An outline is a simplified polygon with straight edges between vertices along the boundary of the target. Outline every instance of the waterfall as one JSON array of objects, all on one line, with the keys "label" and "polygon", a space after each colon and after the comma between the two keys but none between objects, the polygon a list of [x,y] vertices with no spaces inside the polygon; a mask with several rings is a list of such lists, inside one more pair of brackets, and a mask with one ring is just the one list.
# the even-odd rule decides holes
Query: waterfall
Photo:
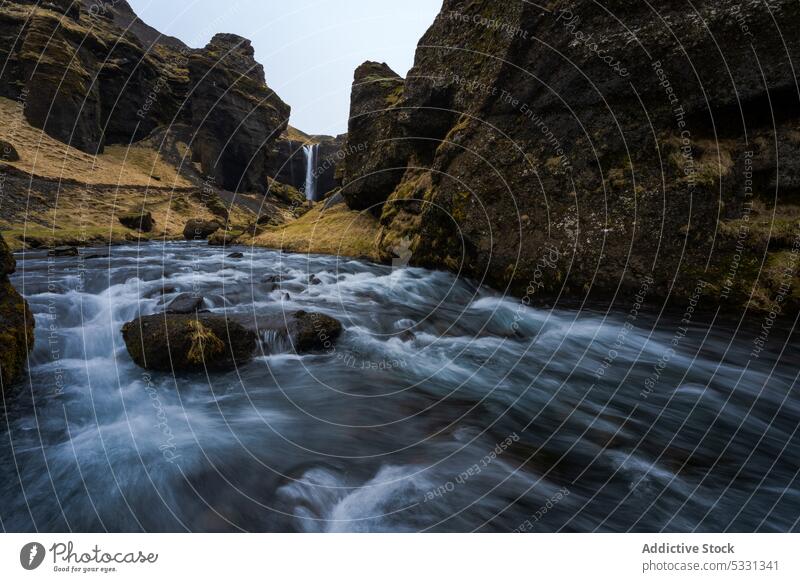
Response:
[{"label": "waterfall", "polygon": [[316,173],[319,144],[309,144],[304,146],[303,146],[306,162],[306,172],[305,191],[307,200],[312,201],[316,201],[317,178]]}]

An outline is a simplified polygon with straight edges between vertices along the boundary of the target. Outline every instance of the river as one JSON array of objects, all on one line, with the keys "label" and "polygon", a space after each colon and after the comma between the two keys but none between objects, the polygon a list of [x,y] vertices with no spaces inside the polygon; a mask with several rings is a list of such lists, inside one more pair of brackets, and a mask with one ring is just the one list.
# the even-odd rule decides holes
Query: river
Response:
[{"label": "river", "polygon": [[[0,439],[0,524],[5,531],[391,531],[798,531],[800,515],[800,454],[797,337],[776,324],[758,358],[752,355],[762,318],[708,324],[708,316],[681,323],[681,314],[657,317],[657,303],[646,298],[640,311],[621,301],[618,310],[536,308],[444,272],[385,266],[334,257],[291,255],[263,249],[221,249],[190,243],[167,243],[82,250],[82,256],[112,253],[106,259],[50,258],[34,252],[20,258],[13,283],[26,296],[36,317],[36,340],[28,376],[6,394]],[[256,330],[262,319],[301,309],[329,314],[341,320],[346,330],[334,349],[300,357],[271,332],[260,332],[261,344],[253,361],[229,373],[171,374],[142,371],[129,358],[119,328],[139,315],[157,313],[178,292],[201,293],[208,310],[231,317]],[[284,278],[277,288],[265,281],[273,274]],[[243,251],[244,259],[227,258],[231,250]]]}]

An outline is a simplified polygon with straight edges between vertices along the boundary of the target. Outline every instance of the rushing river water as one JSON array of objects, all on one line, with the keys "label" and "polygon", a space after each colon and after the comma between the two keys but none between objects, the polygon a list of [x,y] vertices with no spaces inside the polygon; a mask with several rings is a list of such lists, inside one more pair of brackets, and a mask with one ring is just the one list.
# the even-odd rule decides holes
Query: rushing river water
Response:
[{"label": "rushing river water", "polygon": [[[681,316],[656,320],[635,313],[635,298],[615,312],[535,309],[445,273],[382,266],[330,257],[290,255],[259,249],[243,249],[244,259],[227,258],[228,251],[186,243],[111,248],[111,257],[85,260],[28,255],[12,281],[26,296],[36,316],[36,342],[28,376],[6,396],[0,443],[0,525],[7,531],[623,531],[797,531],[800,514],[800,452],[797,342],[786,329],[776,327],[757,359],[751,355],[763,319],[706,326],[695,320],[682,332]],[[257,328],[260,318],[301,309],[326,313],[341,320],[346,330],[333,351],[299,357],[267,331],[255,359],[231,373],[180,375],[147,372],[133,365],[122,340],[120,326],[141,314],[157,313],[179,291],[203,294],[208,309]],[[264,281],[271,275],[284,275],[280,289]],[[322,282],[308,285],[312,273]]]}]

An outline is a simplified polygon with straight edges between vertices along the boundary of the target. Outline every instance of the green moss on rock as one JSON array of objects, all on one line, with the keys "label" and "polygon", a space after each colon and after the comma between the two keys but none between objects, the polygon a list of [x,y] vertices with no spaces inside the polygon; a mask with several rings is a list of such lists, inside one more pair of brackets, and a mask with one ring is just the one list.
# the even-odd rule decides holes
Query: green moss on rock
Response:
[{"label": "green moss on rock", "polygon": [[0,387],[5,392],[11,384],[19,377],[25,366],[28,352],[32,349],[34,340],[34,319],[27,303],[14,288],[8,279],[8,275],[14,272],[15,266],[15,261],[1,235],[0,237]]}]

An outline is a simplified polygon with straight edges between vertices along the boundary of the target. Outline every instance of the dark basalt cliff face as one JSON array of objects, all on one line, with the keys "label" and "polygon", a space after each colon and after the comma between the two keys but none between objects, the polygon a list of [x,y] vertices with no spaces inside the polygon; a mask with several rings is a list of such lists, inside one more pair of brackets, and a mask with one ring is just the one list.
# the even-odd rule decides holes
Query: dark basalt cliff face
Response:
[{"label": "dark basalt cliff face", "polygon": [[178,126],[190,128],[194,158],[221,188],[263,192],[267,186],[267,155],[288,121],[290,108],[266,86],[263,69],[255,60],[249,41],[232,35],[218,35],[204,49],[190,49],[174,38],[162,36],[137,18],[127,3],[121,0],[84,0],[83,5],[65,0],[41,3],[20,1],[4,2],[0,8],[0,61],[5,65],[0,72],[0,95],[24,102],[26,120],[57,139],[91,154],[102,152],[105,143],[129,143],[146,137],[158,128]]},{"label": "dark basalt cliff face", "polygon": [[584,0],[550,2],[546,7],[526,2],[445,0],[442,12],[420,43],[414,66],[404,84],[386,68],[368,62],[356,73],[347,148],[366,142],[363,154],[347,156],[344,193],[352,209],[379,208],[383,229],[379,246],[388,260],[399,245],[411,249],[413,264],[454,270],[531,299],[615,297],[628,302],[638,289],[662,297],[693,298],[697,289],[731,305],[769,309],[776,301],[797,310],[800,195],[800,101],[791,63],[800,58],[800,4],[791,0],[757,3],[663,1],[658,4]]},{"label": "dark basalt cliff face", "polygon": [[304,142],[284,136],[283,136],[273,144],[273,151],[270,157],[270,175],[280,182],[291,186],[299,190],[304,187],[306,176],[306,162],[303,150]]},{"label": "dark basalt cliff face", "polygon": [[266,84],[263,67],[255,61],[251,42],[235,35],[217,34],[203,50],[192,52],[189,62],[191,94],[192,127],[197,128],[193,146],[194,159],[202,164],[204,173],[213,176],[225,189],[235,191],[266,191],[269,147],[287,127],[290,109]]},{"label": "dark basalt cliff face", "polygon": [[32,347],[34,339],[33,330],[33,318],[26,301],[17,292],[9,281],[8,276],[14,272],[16,266],[14,258],[0,234],[0,347],[0,390],[6,391],[11,383],[19,376],[25,365],[28,353]]},{"label": "dark basalt cliff face", "polygon": [[399,125],[399,118],[403,110],[396,107],[403,94],[404,81],[384,63],[366,62],[356,70],[353,83],[346,153],[342,173],[342,193],[351,209],[368,210],[378,215],[383,204],[403,177],[411,150]]}]

